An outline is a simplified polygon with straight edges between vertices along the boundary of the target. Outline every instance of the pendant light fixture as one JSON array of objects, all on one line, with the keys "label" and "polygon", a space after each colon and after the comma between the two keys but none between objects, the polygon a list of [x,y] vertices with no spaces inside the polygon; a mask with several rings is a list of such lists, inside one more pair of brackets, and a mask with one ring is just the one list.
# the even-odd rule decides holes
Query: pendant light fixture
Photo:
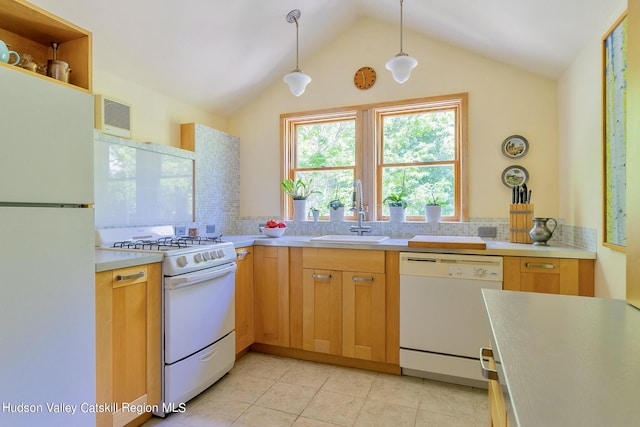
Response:
[{"label": "pendant light fixture", "polygon": [[290,73],[284,76],[283,81],[288,84],[290,90],[293,95],[298,96],[302,95],[304,92],[308,83],[312,80],[310,76],[301,71],[298,66],[298,21],[301,15],[300,10],[295,9],[287,14],[286,19],[288,23],[296,23],[296,68]]},{"label": "pendant light fixture", "polygon": [[418,62],[416,59],[410,56],[403,51],[403,0],[400,0],[400,52],[386,63],[386,68],[391,71],[392,74],[395,81],[399,83],[404,83],[409,79],[412,70],[417,66]]}]

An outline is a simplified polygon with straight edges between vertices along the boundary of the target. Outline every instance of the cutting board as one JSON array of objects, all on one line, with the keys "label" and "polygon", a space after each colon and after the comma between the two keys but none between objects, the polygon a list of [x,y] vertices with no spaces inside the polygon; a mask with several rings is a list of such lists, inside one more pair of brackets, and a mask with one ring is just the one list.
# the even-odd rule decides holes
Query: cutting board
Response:
[{"label": "cutting board", "polygon": [[463,249],[475,249],[486,250],[486,244],[480,237],[468,236],[437,236],[417,235],[408,240],[408,246],[412,247],[427,248]]}]

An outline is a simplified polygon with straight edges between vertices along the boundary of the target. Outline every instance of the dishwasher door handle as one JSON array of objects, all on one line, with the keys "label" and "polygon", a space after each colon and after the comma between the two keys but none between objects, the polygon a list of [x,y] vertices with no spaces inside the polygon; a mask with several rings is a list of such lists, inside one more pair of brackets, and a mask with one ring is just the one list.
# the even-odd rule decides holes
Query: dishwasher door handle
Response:
[{"label": "dishwasher door handle", "polygon": [[484,362],[485,358],[493,357],[493,350],[489,348],[481,347],[479,357],[481,368],[481,370],[483,377],[489,380],[493,380],[498,381],[498,374],[497,370],[493,370],[486,366]]}]

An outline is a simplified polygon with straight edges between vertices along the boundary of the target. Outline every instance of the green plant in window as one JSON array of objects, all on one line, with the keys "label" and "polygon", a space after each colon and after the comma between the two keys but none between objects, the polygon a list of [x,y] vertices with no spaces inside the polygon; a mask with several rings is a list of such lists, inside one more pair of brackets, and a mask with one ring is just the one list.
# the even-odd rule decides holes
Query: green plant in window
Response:
[{"label": "green plant in window", "polygon": [[391,207],[400,207],[407,208],[407,203],[405,199],[408,195],[405,189],[405,182],[406,170],[404,170],[403,175],[401,189],[399,192],[392,193],[387,196],[383,201],[383,203],[387,203]]},{"label": "green plant in window", "polygon": [[444,206],[448,205],[447,196],[444,192],[444,183],[440,182],[436,183],[427,183],[427,198],[426,205],[431,206]]},{"label": "green plant in window", "polygon": [[312,190],[312,180],[306,183],[301,179],[294,180],[292,179],[286,179],[281,182],[281,187],[284,192],[289,195],[295,200],[305,200],[312,194],[321,194],[321,192],[317,190]]},{"label": "green plant in window", "polygon": [[340,207],[344,207],[345,206],[343,201],[342,200],[339,195],[339,185],[336,185],[334,197],[328,204],[328,207],[334,210],[338,210]]}]

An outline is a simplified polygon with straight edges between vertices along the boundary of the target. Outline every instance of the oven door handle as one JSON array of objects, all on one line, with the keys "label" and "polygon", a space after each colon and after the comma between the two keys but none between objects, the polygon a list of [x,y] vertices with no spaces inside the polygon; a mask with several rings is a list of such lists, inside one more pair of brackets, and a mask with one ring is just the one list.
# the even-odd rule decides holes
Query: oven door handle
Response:
[{"label": "oven door handle", "polygon": [[188,273],[183,275],[170,277],[165,277],[165,289],[171,290],[172,289],[182,288],[218,278],[233,272],[237,269],[236,263],[231,263],[223,267],[208,269],[200,272]]}]

